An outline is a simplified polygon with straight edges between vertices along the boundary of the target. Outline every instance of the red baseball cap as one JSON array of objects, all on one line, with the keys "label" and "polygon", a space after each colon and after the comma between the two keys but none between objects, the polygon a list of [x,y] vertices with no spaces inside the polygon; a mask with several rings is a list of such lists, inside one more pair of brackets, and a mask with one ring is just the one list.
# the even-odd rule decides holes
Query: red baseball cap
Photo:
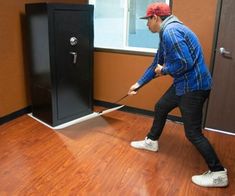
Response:
[{"label": "red baseball cap", "polygon": [[171,10],[168,4],[164,3],[156,2],[157,3],[153,3],[149,5],[148,6],[146,12],[146,16],[140,17],[140,19],[146,19],[154,15],[161,16],[167,16],[171,15]]}]

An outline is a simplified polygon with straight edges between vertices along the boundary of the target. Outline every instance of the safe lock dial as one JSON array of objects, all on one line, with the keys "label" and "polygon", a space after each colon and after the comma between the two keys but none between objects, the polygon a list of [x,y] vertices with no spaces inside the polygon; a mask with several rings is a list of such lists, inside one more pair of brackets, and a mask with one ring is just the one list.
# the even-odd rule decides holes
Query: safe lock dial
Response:
[{"label": "safe lock dial", "polygon": [[70,40],[70,44],[73,46],[77,45],[78,41],[79,40],[75,37],[71,37]]}]

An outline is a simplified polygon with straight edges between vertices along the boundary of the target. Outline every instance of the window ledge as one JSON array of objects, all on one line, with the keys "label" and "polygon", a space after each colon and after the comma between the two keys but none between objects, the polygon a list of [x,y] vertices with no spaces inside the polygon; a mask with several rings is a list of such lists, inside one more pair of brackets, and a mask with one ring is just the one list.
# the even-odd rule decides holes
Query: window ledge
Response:
[{"label": "window ledge", "polygon": [[95,50],[97,52],[108,52],[112,53],[127,54],[135,55],[148,56],[155,56],[155,55],[157,51],[157,49],[152,49],[140,48],[130,47],[123,49],[125,48],[107,48],[95,47],[94,51]]}]

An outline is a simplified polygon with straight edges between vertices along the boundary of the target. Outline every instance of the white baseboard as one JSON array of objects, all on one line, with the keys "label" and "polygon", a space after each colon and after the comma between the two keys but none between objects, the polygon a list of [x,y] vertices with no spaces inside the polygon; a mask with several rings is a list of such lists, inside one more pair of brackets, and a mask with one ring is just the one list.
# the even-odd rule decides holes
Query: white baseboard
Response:
[{"label": "white baseboard", "polygon": [[224,134],[231,135],[235,136],[235,133],[224,131],[210,128],[205,127],[204,129],[207,130],[215,132],[223,133]]}]

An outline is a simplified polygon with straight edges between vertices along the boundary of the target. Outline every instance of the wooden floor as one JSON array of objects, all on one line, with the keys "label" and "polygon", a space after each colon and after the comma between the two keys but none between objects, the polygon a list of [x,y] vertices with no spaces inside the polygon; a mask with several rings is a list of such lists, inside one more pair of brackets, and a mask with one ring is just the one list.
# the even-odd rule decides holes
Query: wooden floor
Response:
[{"label": "wooden floor", "polygon": [[226,188],[204,188],[194,185],[191,181],[191,175],[203,173],[207,168],[204,162],[192,145],[185,139],[182,125],[168,121],[165,127],[164,132],[159,142],[160,146],[160,151],[156,153],[131,148],[129,144],[133,140],[144,138],[152,122],[153,118],[119,111],[115,111],[104,116],[100,117],[56,131],[49,128],[36,121],[27,115],[22,116],[12,121],[2,125],[0,128],[0,196],[27,195],[92,195],[153,196],[157,195],[162,196],[202,196],[206,195],[215,196],[228,196],[235,195],[235,137],[218,133],[205,131],[205,134],[213,144],[220,158],[228,170],[229,174],[230,185]]}]

